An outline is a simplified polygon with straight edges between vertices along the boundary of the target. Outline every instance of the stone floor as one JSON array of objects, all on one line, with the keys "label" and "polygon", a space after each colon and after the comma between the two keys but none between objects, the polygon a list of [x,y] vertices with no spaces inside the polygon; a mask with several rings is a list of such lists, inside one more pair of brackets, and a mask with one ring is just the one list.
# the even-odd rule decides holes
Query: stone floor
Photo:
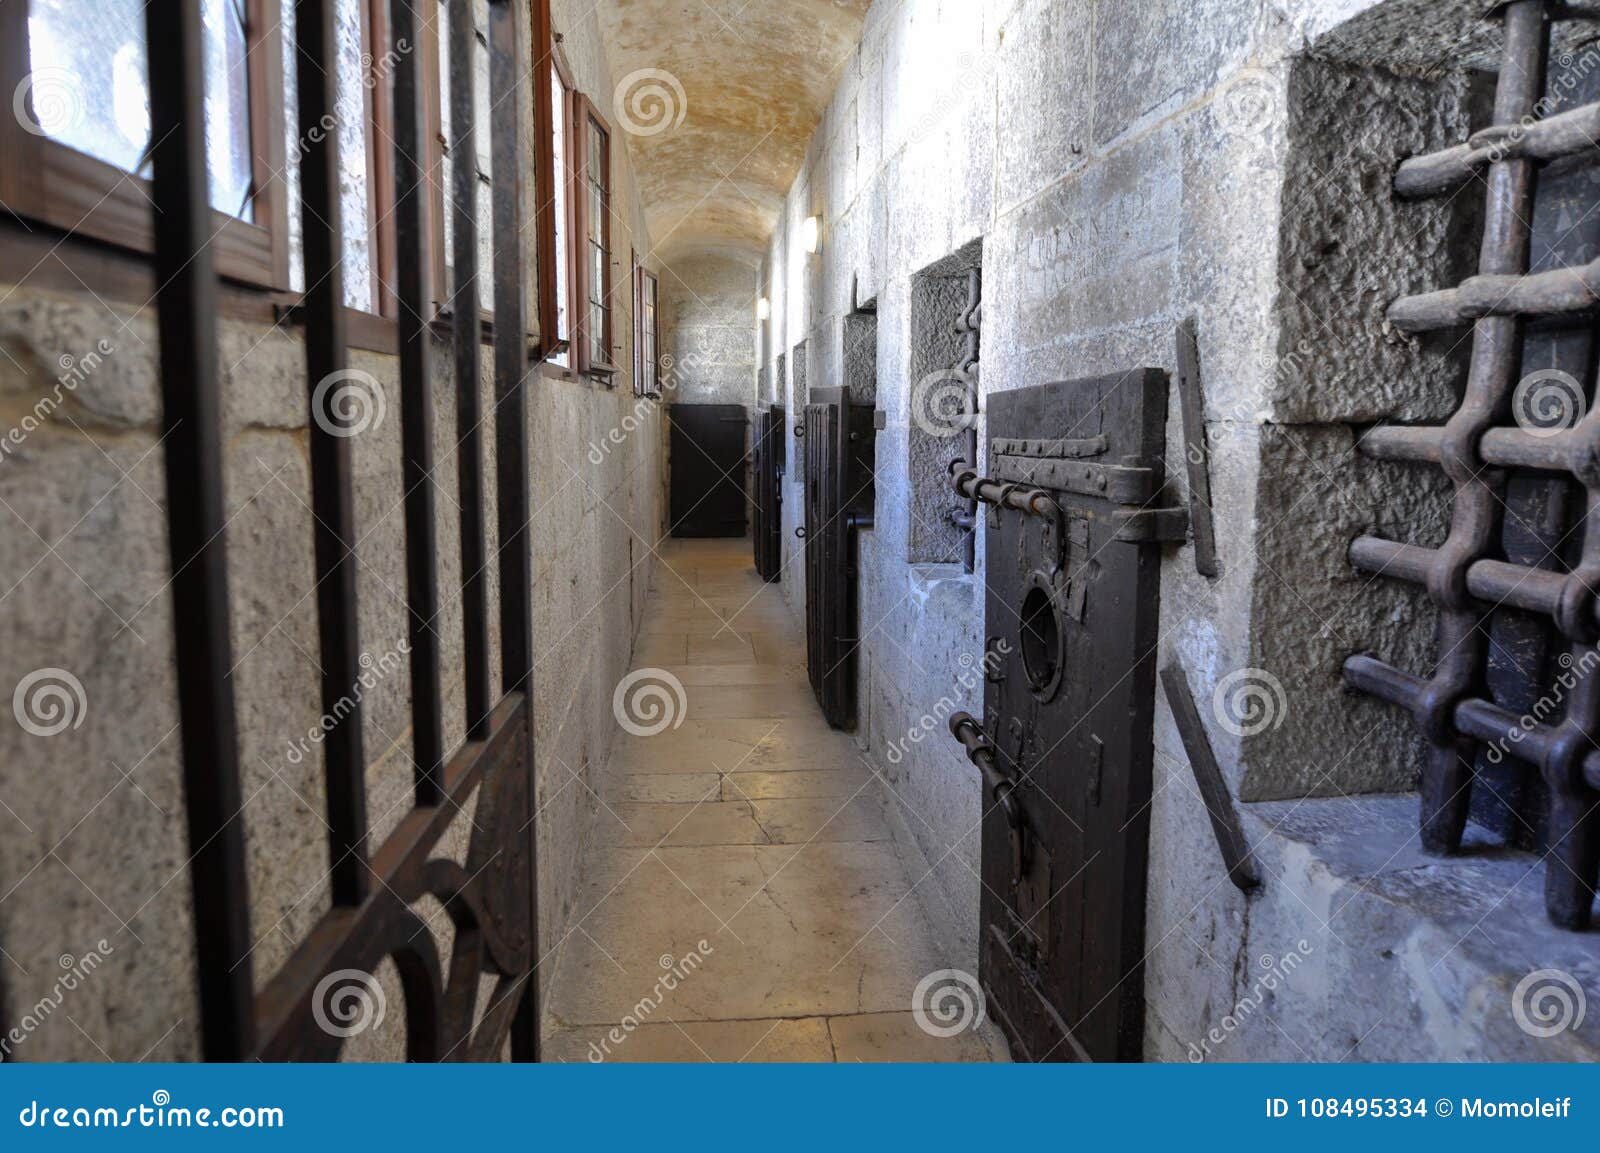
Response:
[{"label": "stone floor", "polygon": [[775,588],[755,576],[747,541],[673,541],[663,548],[635,657],[636,691],[666,685],[666,714],[623,710],[636,730],[670,724],[654,735],[619,732],[603,783],[603,802],[584,862],[586,877],[547,1001],[546,1061],[981,1061],[1004,1059],[1004,1043],[989,1023],[942,1038],[923,1030],[911,1010],[914,990],[924,977],[947,966],[886,825],[879,785],[847,736],[828,729],[806,682],[804,635]]}]

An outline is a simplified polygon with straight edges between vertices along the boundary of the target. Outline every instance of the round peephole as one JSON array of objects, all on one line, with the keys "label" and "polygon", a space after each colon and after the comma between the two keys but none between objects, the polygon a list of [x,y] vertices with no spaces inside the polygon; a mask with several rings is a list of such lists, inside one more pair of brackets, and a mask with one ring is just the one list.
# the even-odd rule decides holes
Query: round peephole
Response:
[{"label": "round peephole", "polygon": [[1024,596],[1021,612],[1021,645],[1024,670],[1033,693],[1042,700],[1053,696],[1062,672],[1063,629],[1055,598],[1047,585],[1035,581]]}]

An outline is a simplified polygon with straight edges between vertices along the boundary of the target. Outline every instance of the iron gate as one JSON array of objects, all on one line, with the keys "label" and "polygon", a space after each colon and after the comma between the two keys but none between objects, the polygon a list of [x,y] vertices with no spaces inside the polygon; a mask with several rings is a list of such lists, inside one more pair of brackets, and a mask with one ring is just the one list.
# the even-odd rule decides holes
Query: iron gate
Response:
[{"label": "iron gate", "polygon": [[1051,384],[995,394],[988,401],[990,479],[962,461],[950,468],[955,490],[987,511],[984,721],[958,713],[950,728],[979,769],[984,783],[980,967],[989,1007],[1019,1055],[1030,1060],[1135,1060],[1142,1054],[1144,922],[1160,570],[1159,540],[1182,537],[1187,516],[1160,506],[1168,383],[1164,372],[1148,369],[1117,376]]},{"label": "iron gate", "polygon": [[[447,758],[443,745],[433,472],[429,312],[433,305],[425,249],[426,140],[418,17],[412,0],[391,3],[398,284],[415,805],[376,852],[369,852],[360,703],[347,698],[360,676],[350,432],[345,415],[318,395],[346,371],[337,136],[317,129],[336,115],[337,59],[332,2],[301,0],[296,23],[306,293],[299,311],[306,345],[322,697],[325,713],[345,717],[324,740],[332,905],[258,996],[254,992],[229,622],[217,339],[217,292],[208,197],[200,5],[167,0],[146,5],[161,376],[175,639],[204,1057],[208,1060],[335,1058],[342,1042],[314,1024],[313,1001],[324,978],[347,967],[370,973],[386,958],[394,960],[404,986],[408,1057],[417,1060],[498,1058],[508,1037],[515,1060],[538,1060],[539,1042],[536,852],[533,795],[531,577],[521,232],[522,164],[495,164],[493,185],[495,380],[502,698],[490,702],[481,430],[475,149],[454,148],[454,345],[458,404],[467,742]],[[489,0],[490,130],[496,157],[515,158],[520,140],[518,85],[523,67],[512,0]],[[467,0],[449,4],[452,120],[459,140],[473,139],[476,30]],[[467,868],[432,853],[474,794],[480,794]],[[444,903],[456,931],[447,977],[416,903],[429,895]],[[480,976],[497,978],[487,1005],[479,1012]]]},{"label": "iron gate", "polygon": [[757,413],[753,446],[754,526],[752,539],[755,566],[759,575],[770,584],[781,578],[781,518],[784,440],[786,413],[782,407],[775,405]]},{"label": "iron gate", "polygon": [[1600,658],[1600,412],[1592,406],[1600,221],[1595,220],[1593,125],[1600,103],[1564,109],[1568,98],[1595,100],[1600,82],[1585,71],[1581,85],[1568,73],[1558,94],[1547,74],[1554,21],[1583,11],[1543,0],[1496,5],[1504,33],[1492,124],[1455,148],[1403,162],[1394,181],[1397,194],[1408,199],[1445,195],[1480,181],[1487,187],[1479,273],[1457,287],[1400,299],[1387,313],[1394,326],[1411,334],[1472,325],[1471,365],[1461,406],[1443,427],[1378,427],[1362,438],[1362,451],[1376,458],[1437,464],[1454,484],[1454,503],[1448,537],[1438,549],[1364,535],[1349,550],[1357,569],[1423,584],[1439,609],[1438,665],[1429,676],[1414,676],[1365,653],[1348,659],[1344,671],[1347,682],[1409,711],[1428,746],[1421,786],[1421,840],[1427,852],[1458,852],[1469,813],[1511,842],[1546,853],[1545,900],[1549,919],[1572,930],[1590,925],[1600,863],[1600,678],[1592,674]]},{"label": "iron gate", "polygon": [[844,388],[812,389],[803,424],[797,431],[804,443],[805,524],[797,533],[805,540],[807,656],[809,681],[831,727],[851,729],[856,721],[858,621],[858,533],[873,526],[875,443],[879,415],[870,404],[852,404]]}]

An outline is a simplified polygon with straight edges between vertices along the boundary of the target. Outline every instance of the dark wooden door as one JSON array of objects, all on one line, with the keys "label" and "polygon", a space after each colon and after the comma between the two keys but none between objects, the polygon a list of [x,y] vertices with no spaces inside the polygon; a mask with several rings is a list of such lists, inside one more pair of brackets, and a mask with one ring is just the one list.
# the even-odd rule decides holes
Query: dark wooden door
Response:
[{"label": "dark wooden door", "polygon": [[1168,380],[1156,370],[1053,384],[992,395],[988,402],[989,474],[997,481],[1046,490],[1062,512],[1059,518],[985,506],[987,564],[985,729],[1002,773],[1014,780],[1024,828],[1016,838],[1001,806],[987,803],[983,823],[980,969],[992,1013],[1005,1029],[1020,1060],[1137,1060],[1142,1052],[1144,919],[1160,562],[1158,546],[1122,539],[1139,535],[1129,510],[1152,503],[1160,488]]},{"label": "dark wooden door", "polygon": [[782,459],[785,452],[786,419],[784,409],[777,405],[757,413],[752,454],[754,524],[752,538],[754,562],[758,573],[769,583],[776,582],[781,578]]},{"label": "dark wooden door", "polygon": [[747,412],[741,405],[675,404],[670,407],[670,530],[674,537],[743,537],[747,520],[745,479]]},{"label": "dark wooden door", "polygon": [[812,402],[804,408],[804,457],[806,598],[808,675],[815,694],[832,728],[853,729],[856,720],[858,623],[858,572],[859,532],[873,527],[876,413],[872,405],[852,404],[842,388],[811,389]]}]

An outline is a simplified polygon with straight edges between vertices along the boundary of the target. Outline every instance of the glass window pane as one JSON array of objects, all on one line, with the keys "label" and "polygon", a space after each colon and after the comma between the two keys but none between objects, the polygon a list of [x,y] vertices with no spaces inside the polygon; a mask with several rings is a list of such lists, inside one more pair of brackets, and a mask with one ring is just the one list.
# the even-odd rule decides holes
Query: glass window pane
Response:
[{"label": "glass window pane", "polygon": [[[552,69],[552,136],[555,233],[554,253],[556,292],[557,340],[565,341],[570,339],[568,267],[569,256],[567,219],[566,154],[566,131],[565,114],[567,103],[567,93],[558,74]],[[566,359],[564,354],[556,361],[565,365]]]},{"label": "glass window pane", "polygon": [[335,0],[335,34],[337,69],[335,116],[338,123],[341,221],[345,302],[349,308],[370,312],[375,309],[373,287],[374,254],[371,233],[371,212],[367,146],[369,120],[367,102],[370,89],[368,68],[372,57],[365,53],[365,20],[362,0]]},{"label": "glass window pane", "polygon": [[[373,254],[366,133],[368,124],[366,103],[370,76],[363,55],[363,0],[336,0],[335,12],[338,88],[335,110],[340,155],[344,296],[347,307],[365,311],[375,310],[372,287]],[[295,46],[295,5],[287,0],[281,5],[281,29],[284,63],[286,166],[284,179],[288,194],[291,288],[305,290],[302,233],[301,164],[309,141],[303,138],[298,126],[298,52]]]},{"label": "glass window pane", "polygon": [[[149,175],[144,156],[149,137],[149,113],[143,0],[29,0],[29,68],[25,128],[125,170]],[[202,0],[206,81],[206,128],[210,169],[210,199],[214,208],[253,220],[252,206],[246,204],[252,180],[245,29],[233,0]]]},{"label": "glass window pane", "polygon": [[[479,179],[475,204],[479,262],[477,284],[480,310],[493,312],[492,154],[490,124],[489,57],[484,34],[487,24],[487,0],[474,4],[475,22],[480,33],[474,52],[473,98],[475,150]],[[441,134],[444,140],[445,165],[441,177],[444,205],[444,256],[446,268],[446,292],[454,296],[455,201],[453,168],[456,142],[451,115],[451,44],[448,6],[441,0],[438,8]]]}]

